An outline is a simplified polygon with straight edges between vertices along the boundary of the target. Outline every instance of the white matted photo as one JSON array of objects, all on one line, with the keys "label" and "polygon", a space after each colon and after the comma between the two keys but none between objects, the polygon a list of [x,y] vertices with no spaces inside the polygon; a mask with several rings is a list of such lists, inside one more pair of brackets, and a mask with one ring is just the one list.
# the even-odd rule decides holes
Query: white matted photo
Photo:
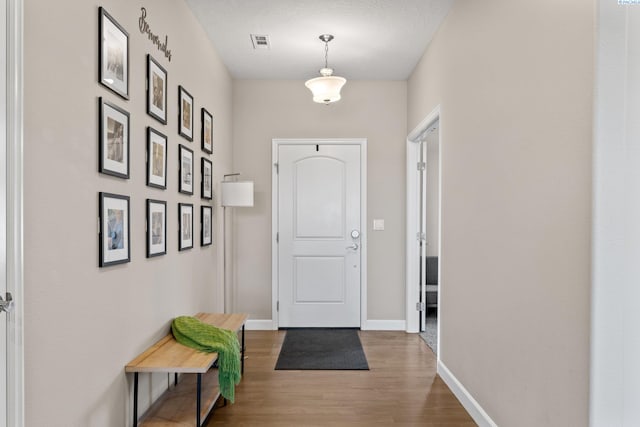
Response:
[{"label": "white matted photo", "polygon": [[202,123],[202,150],[210,154],[213,152],[213,116],[204,108],[201,109]]},{"label": "white matted photo", "polygon": [[101,267],[130,262],[130,222],[129,197],[110,193],[99,192],[99,220],[100,224],[99,237],[99,266]]},{"label": "white matted photo", "polygon": [[178,212],[179,218],[179,251],[187,249],[193,248],[193,204],[179,203],[179,208]]},{"label": "white matted photo", "polygon": [[148,258],[166,254],[166,201],[147,199],[147,246],[146,244]]},{"label": "white matted photo", "polygon": [[167,72],[149,53],[147,56],[147,113],[165,125],[167,122]]},{"label": "white matted photo", "polygon": [[194,172],[193,157],[193,151],[179,144],[179,192],[191,195],[193,194],[193,176]]},{"label": "white matted photo", "polygon": [[127,179],[129,178],[129,124],[130,116],[128,112],[104,100],[100,96],[99,104],[99,172]]},{"label": "white matted photo", "polygon": [[207,246],[212,244],[212,240],[213,236],[212,231],[212,207],[203,205],[201,208],[201,246]]},{"label": "white matted photo", "polygon": [[193,98],[185,88],[179,85],[178,103],[179,113],[179,134],[188,140],[193,142],[193,106],[194,102]]},{"label": "white matted photo", "polygon": [[167,181],[167,137],[160,132],[148,126],[147,131],[147,185],[155,188],[166,189]]},{"label": "white matted photo", "polygon": [[99,82],[106,87],[125,99],[129,99],[129,46],[128,33],[104,8],[100,7],[99,10]]},{"label": "white matted photo", "polygon": [[212,162],[205,158],[201,158],[201,196],[203,199],[212,200],[212,179],[213,169]]}]

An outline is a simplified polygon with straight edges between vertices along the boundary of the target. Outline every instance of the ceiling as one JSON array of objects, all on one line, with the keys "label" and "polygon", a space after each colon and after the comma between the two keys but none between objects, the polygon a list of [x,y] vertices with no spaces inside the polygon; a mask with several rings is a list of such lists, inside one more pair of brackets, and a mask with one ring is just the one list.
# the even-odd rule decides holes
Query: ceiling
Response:
[{"label": "ceiling", "polygon": [[[327,33],[334,35],[335,39],[329,43],[329,66],[335,70],[335,74],[349,79],[366,80],[407,80],[454,0],[203,0],[185,0],[207,33],[233,77],[237,79],[306,79],[318,76],[318,70],[324,66],[324,44],[317,36]],[[270,43],[270,49],[254,49],[250,34],[268,35]]]}]

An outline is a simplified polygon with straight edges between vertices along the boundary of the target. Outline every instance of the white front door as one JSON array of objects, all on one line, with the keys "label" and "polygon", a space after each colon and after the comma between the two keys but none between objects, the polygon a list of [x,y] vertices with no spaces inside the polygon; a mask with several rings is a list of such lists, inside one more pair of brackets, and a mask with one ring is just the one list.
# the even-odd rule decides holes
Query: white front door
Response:
[{"label": "white front door", "polygon": [[278,283],[279,327],[360,327],[361,287],[361,146],[357,144],[328,145],[307,143],[300,145],[279,145],[278,150]]}]

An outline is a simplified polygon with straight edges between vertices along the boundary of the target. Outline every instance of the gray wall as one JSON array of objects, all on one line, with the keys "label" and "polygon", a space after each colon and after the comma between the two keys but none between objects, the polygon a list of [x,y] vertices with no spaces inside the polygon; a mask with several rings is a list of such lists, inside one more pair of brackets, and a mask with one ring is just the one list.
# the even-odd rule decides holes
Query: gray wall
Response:
[{"label": "gray wall", "polygon": [[445,365],[499,426],[569,425],[582,427],[588,423],[591,182],[594,2],[579,0],[556,1],[490,0],[482,2],[463,0],[456,2],[408,82],[408,129],[412,129],[440,103],[441,107],[442,200],[441,313],[440,358]]},{"label": "gray wall", "polygon": [[[131,424],[131,378],[124,374],[124,365],[157,339],[167,333],[170,320],[177,315],[221,310],[222,291],[218,265],[219,232],[214,245],[200,249],[198,236],[192,251],[177,252],[177,202],[187,202],[195,204],[195,220],[199,220],[200,195],[187,196],[177,193],[178,143],[193,148],[196,165],[195,182],[199,184],[200,135],[199,107],[204,106],[214,114],[215,128],[214,183],[231,165],[231,79],[192,13],[182,1],[160,0],[149,2],[117,0],[92,1],[64,0],[53,2],[25,0],[25,74],[24,205],[26,426],[121,426]],[[130,34],[130,101],[124,101],[97,84],[98,6],[103,6]],[[126,181],[97,173],[98,100],[101,95],[131,113],[131,178]],[[98,269],[97,223],[99,190],[131,196],[131,264]],[[146,53],[151,53],[168,71],[168,125],[162,125],[146,114],[145,99]],[[145,127],[149,125],[168,135],[168,190],[162,191],[145,186]],[[145,199],[149,197],[168,201],[168,255],[151,259],[145,259]],[[188,142],[177,134],[177,86],[182,83],[196,99],[195,142]],[[147,19],[156,34],[168,36],[173,59],[169,62],[137,28],[141,5],[148,9]],[[147,407],[150,394],[157,395],[167,384],[167,375],[141,376],[141,410]],[[214,230],[218,230],[220,209],[216,207]]]},{"label": "gray wall", "polygon": [[[233,100],[234,169],[255,182],[255,208],[234,210],[234,247],[236,299],[237,310],[249,312],[252,319],[271,319],[271,208],[272,138],[367,138],[368,142],[368,303],[368,319],[387,320],[403,320],[405,316],[404,258],[405,196],[406,82],[372,81],[349,81],[343,90],[343,99],[338,103],[328,106],[313,103],[303,81],[234,81]],[[385,218],[385,231],[373,231],[371,223],[374,218]]]}]

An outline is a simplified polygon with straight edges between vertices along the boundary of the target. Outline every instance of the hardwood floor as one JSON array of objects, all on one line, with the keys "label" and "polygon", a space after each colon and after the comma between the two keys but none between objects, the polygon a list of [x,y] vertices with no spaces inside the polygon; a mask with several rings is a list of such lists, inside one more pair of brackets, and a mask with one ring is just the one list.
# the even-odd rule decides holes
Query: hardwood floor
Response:
[{"label": "hardwood floor", "polygon": [[236,390],[236,403],[217,408],[207,426],[390,426],[477,426],[442,380],[436,374],[435,356],[418,335],[399,332],[361,331],[360,336],[370,367],[369,371],[274,371],[285,331],[246,331],[247,355],[244,377]]}]

